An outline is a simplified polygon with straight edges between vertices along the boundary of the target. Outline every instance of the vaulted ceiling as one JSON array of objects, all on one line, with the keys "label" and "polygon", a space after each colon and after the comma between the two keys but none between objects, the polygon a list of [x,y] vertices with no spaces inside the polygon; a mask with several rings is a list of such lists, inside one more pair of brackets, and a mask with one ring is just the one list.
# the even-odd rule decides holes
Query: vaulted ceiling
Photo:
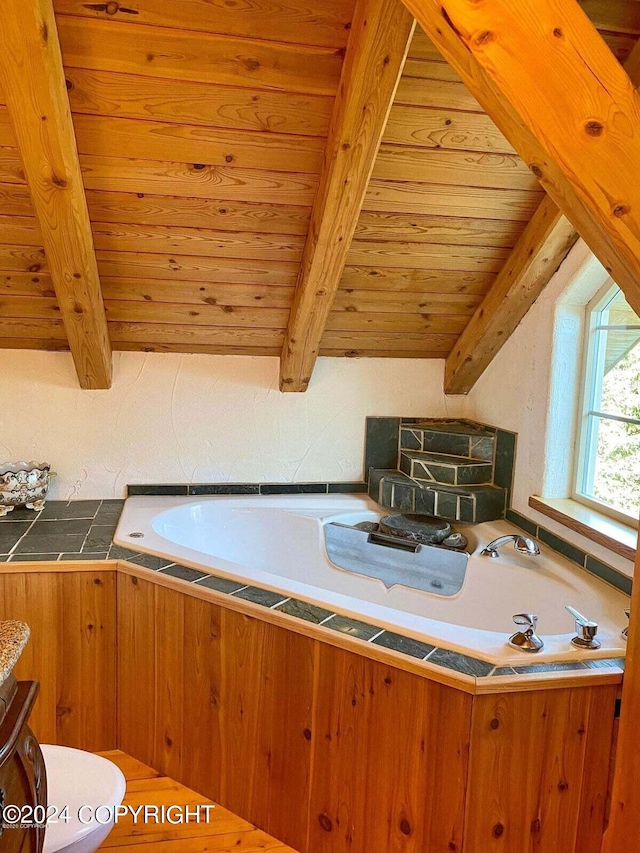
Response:
[{"label": "vaulted ceiling", "polygon": [[[317,355],[445,358],[450,391],[468,391],[578,237],[542,188],[534,170],[521,159],[460,78],[408,13],[384,2],[377,32],[363,13],[365,0],[264,0],[229,3],[222,0],[142,0],[102,3],[54,0],[55,19],[62,57],[58,84],[68,92],[73,128],[65,128],[66,101],[56,91],[55,55],[40,62],[19,11],[14,18],[15,39],[25,36],[24,63],[17,47],[0,70],[0,156],[0,347],[72,350],[83,386],[106,387],[110,349],[283,356],[283,389],[304,390]],[[583,0],[581,4],[621,63],[626,61],[640,33],[639,0]],[[65,203],[58,204],[40,183],[44,172],[59,155],[65,170]],[[81,178],[74,178],[69,132],[75,134]],[[35,5],[46,19],[45,0],[9,0],[6,7]],[[47,128],[36,125],[46,102]]]}]

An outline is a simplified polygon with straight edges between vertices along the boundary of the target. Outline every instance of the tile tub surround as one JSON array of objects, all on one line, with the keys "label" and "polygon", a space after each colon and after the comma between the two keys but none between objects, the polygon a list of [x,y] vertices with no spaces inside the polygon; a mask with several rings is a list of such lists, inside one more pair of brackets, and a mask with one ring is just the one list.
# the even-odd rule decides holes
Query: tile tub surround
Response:
[{"label": "tile tub surround", "polygon": [[0,687],[11,673],[29,639],[30,634],[30,630],[27,624],[17,621],[0,621]]},{"label": "tile tub surround", "polygon": [[[249,603],[258,608],[280,612],[299,620],[348,636],[361,643],[388,650],[412,660],[428,663],[450,673],[489,682],[504,676],[510,677],[541,673],[584,673],[589,670],[605,670],[621,674],[624,668],[624,658],[539,664],[523,662],[522,666],[497,666],[475,657],[435,646],[363,621],[349,618],[314,604],[249,584],[245,584],[173,562],[167,559],[115,545],[111,541],[124,501],[118,500],[101,501],[49,502],[41,513],[16,509],[17,521],[0,520],[0,537],[3,527],[16,523],[24,524],[23,517],[27,515],[27,530],[20,534],[11,552],[0,555],[0,562],[122,561],[144,570],[173,578],[179,582],[204,588]],[[78,525],[69,526],[70,522],[83,522],[86,533],[76,552],[70,546],[79,542]],[[34,541],[38,547],[49,548],[52,542],[66,547],[61,552],[35,551]],[[99,539],[101,551],[90,550]],[[29,538],[26,551],[19,548]]]},{"label": "tile tub surround", "polygon": [[132,484],[127,487],[127,496],[200,496],[233,495],[322,494],[354,494],[367,492],[367,483],[363,481],[330,483],[323,482],[309,483],[224,483],[202,484]]},{"label": "tile tub surround", "polygon": [[590,554],[542,527],[519,513],[509,508],[506,513],[506,519],[523,530],[529,535],[543,543],[567,559],[628,595],[631,595],[633,580]]},{"label": "tile tub surround", "polygon": [[515,434],[466,420],[401,418],[374,418],[367,418],[365,457],[365,470],[369,485],[369,495],[384,508],[434,515],[453,521],[475,523],[504,517],[512,489],[516,442]]}]

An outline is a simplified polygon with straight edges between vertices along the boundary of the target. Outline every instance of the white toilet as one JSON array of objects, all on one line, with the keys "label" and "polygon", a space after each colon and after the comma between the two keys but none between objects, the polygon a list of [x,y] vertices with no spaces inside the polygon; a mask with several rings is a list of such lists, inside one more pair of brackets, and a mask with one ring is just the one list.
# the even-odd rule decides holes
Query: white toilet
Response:
[{"label": "white toilet", "polygon": [[68,806],[68,821],[48,822],[45,836],[43,853],[92,853],[97,850],[112,829],[114,808],[122,803],[126,788],[125,777],[116,765],[104,758],[76,749],[51,745],[41,745],[46,770],[49,806],[55,806],[60,810]]}]

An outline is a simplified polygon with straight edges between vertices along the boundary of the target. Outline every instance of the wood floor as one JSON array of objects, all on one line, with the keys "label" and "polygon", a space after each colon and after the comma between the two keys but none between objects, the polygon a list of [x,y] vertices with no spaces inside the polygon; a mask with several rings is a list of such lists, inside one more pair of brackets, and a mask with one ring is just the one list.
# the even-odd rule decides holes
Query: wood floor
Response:
[{"label": "wood floor", "polygon": [[[257,853],[264,850],[273,853],[296,853],[293,850],[222,807],[216,806],[209,814],[208,822],[182,824],[139,822],[136,826],[131,815],[124,817],[114,828],[100,850],[111,850],[115,853],[211,853]],[[142,805],[168,806],[173,805],[193,807],[198,804],[211,804],[210,800],[185,787],[120,751],[111,751],[100,753],[120,767],[127,780],[127,791],[124,804],[136,807]]]}]

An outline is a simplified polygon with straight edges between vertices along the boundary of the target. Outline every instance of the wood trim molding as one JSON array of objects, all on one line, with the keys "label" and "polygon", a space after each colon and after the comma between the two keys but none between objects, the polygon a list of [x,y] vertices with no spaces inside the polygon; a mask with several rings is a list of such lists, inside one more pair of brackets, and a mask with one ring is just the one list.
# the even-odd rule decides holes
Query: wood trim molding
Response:
[{"label": "wood trim molding", "polygon": [[632,307],[640,312],[640,183],[635,178],[640,157],[640,101],[630,79],[577,2],[558,3],[553,0],[494,0],[476,4],[463,0],[404,0],[429,36],[540,181],[542,185],[623,290]]},{"label": "wood trim molding", "polygon": [[415,26],[415,21],[400,0],[358,0],[331,123],[320,184],[315,202],[281,358],[280,387],[281,391],[303,391],[307,388],[346,261],[371,174]]},{"label": "wood trim molding", "polygon": [[18,145],[60,310],[81,387],[86,388],[109,388],[111,380],[111,350],[87,206],[67,93],[63,66],[53,7],[51,0],[5,0],[2,7],[2,24],[0,28],[0,82]]},{"label": "wood trim molding", "polygon": [[637,532],[633,529],[613,520],[584,505],[570,499],[545,499],[534,496],[530,496],[528,503],[531,508],[626,559],[631,561],[635,560],[637,546]]},{"label": "wood trim molding", "polygon": [[[495,282],[462,334],[446,361],[445,374],[445,394],[467,394],[475,384],[547,285],[578,238],[579,234],[548,195],[543,201],[501,270]],[[635,86],[640,86],[640,41],[638,41],[625,63],[624,67]]]},{"label": "wood trim molding", "polygon": [[[629,849],[629,839],[637,838],[640,825],[640,787],[637,782],[640,775],[640,738],[637,718],[640,705],[640,582],[633,585],[630,609],[631,614],[627,647],[625,673],[623,683],[620,723],[617,746],[617,759],[615,766],[609,825],[604,837],[602,853],[617,853]],[[640,551],[636,559],[635,571],[640,573]]]}]

